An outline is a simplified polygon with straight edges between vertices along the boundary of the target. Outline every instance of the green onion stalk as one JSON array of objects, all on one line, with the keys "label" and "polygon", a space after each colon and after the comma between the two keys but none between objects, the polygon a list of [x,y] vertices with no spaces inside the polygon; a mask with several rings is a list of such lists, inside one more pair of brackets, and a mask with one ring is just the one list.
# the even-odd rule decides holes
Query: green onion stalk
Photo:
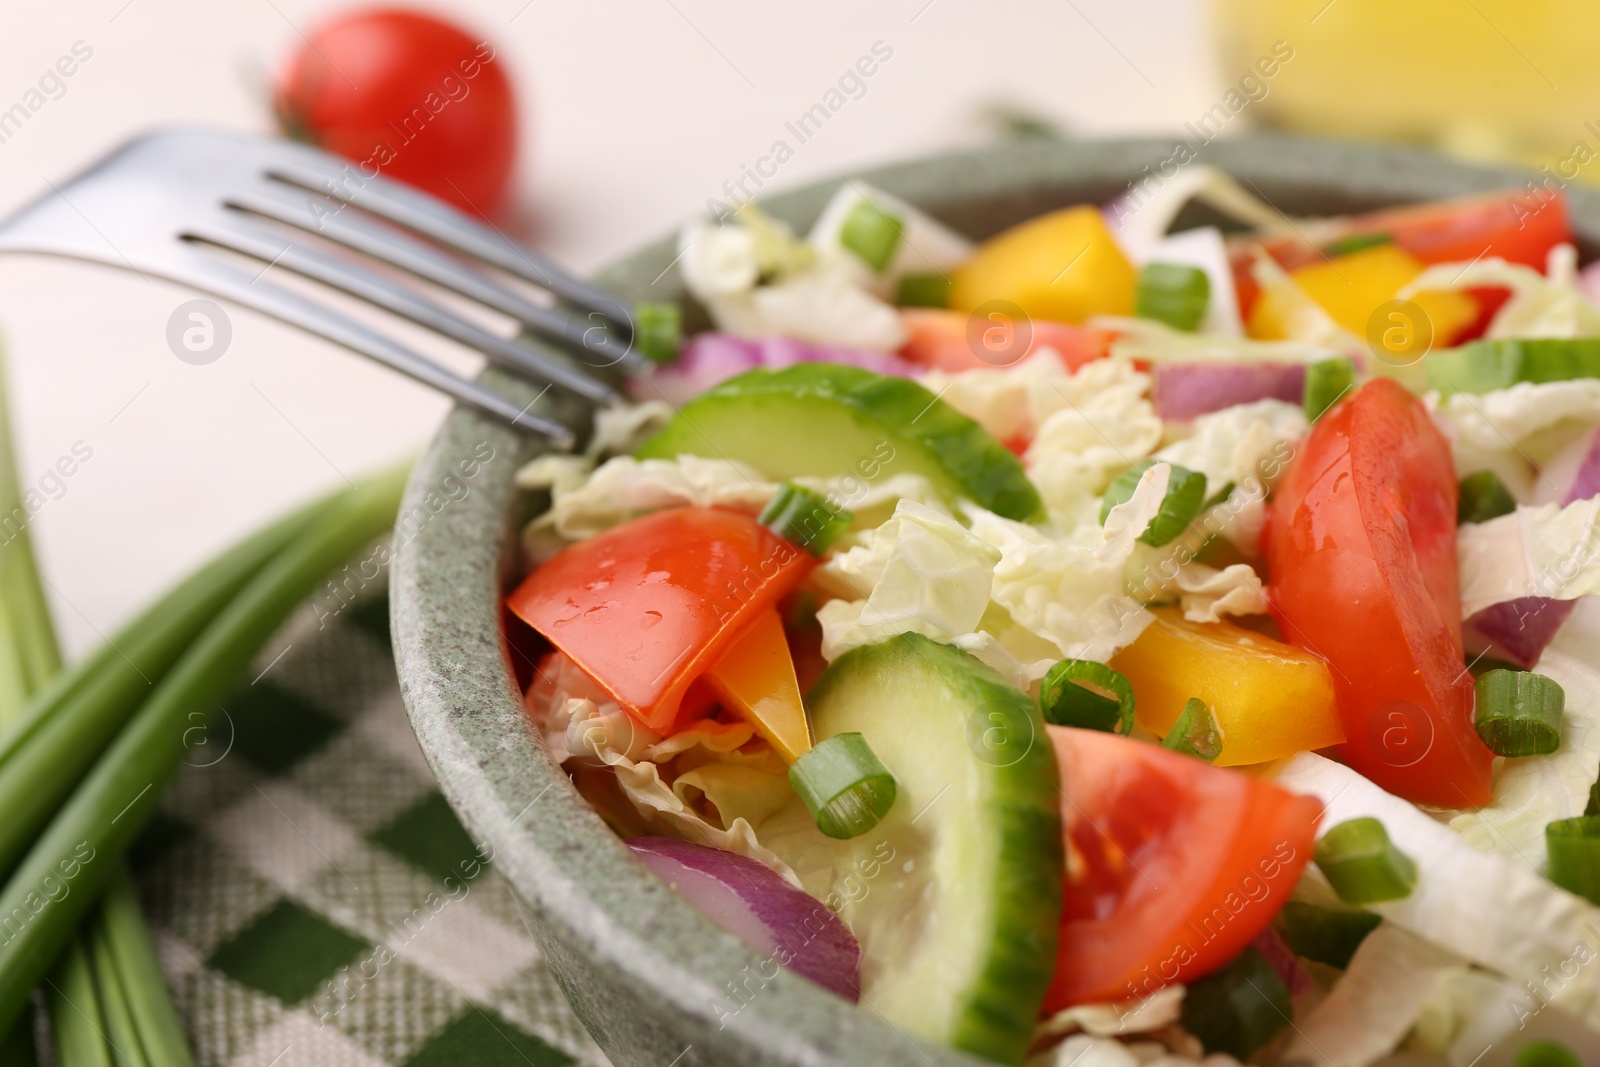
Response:
[{"label": "green onion stalk", "polygon": [[[148,1048],[152,1056],[145,1061],[185,1067],[193,1063],[159,966],[131,879],[120,869],[82,934],[63,952],[47,1002],[58,1042],[57,1061],[65,1067],[132,1062]],[[51,697],[65,696],[80,678],[49,685],[60,669],[60,652],[26,527],[27,514],[20,495],[6,399],[0,384],[0,541],[0,588],[5,589],[0,609],[0,642],[6,685],[0,703],[0,728],[7,739],[21,734],[20,724],[34,719],[24,702],[46,688]],[[6,1041],[7,1062],[38,1062],[29,1034],[21,1032],[32,1020],[19,1014]],[[123,1053],[113,1058],[106,1042]]]},{"label": "green onion stalk", "polygon": [[29,519],[14,458],[3,372],[0,364],[0,727],[10,721],[27,701],[55,673],[59,665],[59,652],[49,618],[27,526]]},{"label": "green onion stalk", "polygon": [[[178,768],[184,731],[219,702],[263,642],[328,572],[391,526],[405,477],[403,467],[302,509],[240,543],[186,580],[70,671],[59,673],[59,653],[30,546],[0,394],[0,628],[0,808],[13,816],[0,824],[0,874],[12,874],[0,896],[0,1033],[17,1021],[34,985],[45,980],[62,1067],[193,1064],[146,928],[135,888],[119,859],[150,814],[161,787]],[[0,1062],[19,1062],[31,1045],[19,1025],[0,1047]],[[72,891],[36,910],[42,888],[66,879]],[[117,798],[135,778],[148,784],[132,801]],[[64,853],[57,846],[67,836],[75,843]]]},{"label": "green onion stalk", "polygon": [[[327,574],[391,528],[408,470],[401,466],[355,486],[327,503],[284,545],[250,576],[180,655],[96,759],[72,793],[29,841],[0,893],[0,1030],[16,1019],[34,986],[48,975],[101,890],[110,886],[115,902],[121,857],[156,807],[162,788],[178,770],[185,751],[184,734],[223,701],[260,647]],[[28,903],[41,895],[38,887],[62,880],[70,870],[72,891],[35,912]],[[130,1014],[141,1008],[133,982],[119,986]],[[67,703],[87,692],[91,682],[61,690]],[[147,1048],[149,1064],[184,1063]],[[0,796],[5,794],[5,773],[13,760],[0,763]],[[17,750],[31,762],[33,746],[25,740]],[[93,955],[96,945],[92,935],[86,955]],[[36,727],[44,737],[48,719]],[[85,714],[85,720],[101,721],[98,715]]]}]

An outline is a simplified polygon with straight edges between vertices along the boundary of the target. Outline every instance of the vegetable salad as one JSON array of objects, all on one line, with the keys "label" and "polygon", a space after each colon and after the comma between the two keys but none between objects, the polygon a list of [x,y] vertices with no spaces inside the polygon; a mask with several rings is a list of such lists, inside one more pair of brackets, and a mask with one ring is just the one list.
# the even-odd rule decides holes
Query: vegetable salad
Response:
[{"label": "vegetable salad", "polygon": [[[716,328],[672,344],[673,308],[646,315],[658,367],[627,405],[600,412],[586,452],[536,458],[517,477],[548,504],[523,532],[529,572],[508,598],[512,642],[536,663],[525,699],[554,759],[643,862],[767,960],[855,1001],[909,1033],[995,1061],[1044,1067],[1221,1064],[1600,1064],[1600,663],[1600,314],[1559,194],[1502,193],[1335,218],[1289,220],[1213,169],[1198,166],[1138,201],[1064,207],[975,244],[909,203],[847,180],[806,236],[752,206],[684,228],[680,268]],[[1240,228],[1168,231],[1191,199],[1237,220]],[[736,1017],[752,994],[732,981],[715,1011]]]}]

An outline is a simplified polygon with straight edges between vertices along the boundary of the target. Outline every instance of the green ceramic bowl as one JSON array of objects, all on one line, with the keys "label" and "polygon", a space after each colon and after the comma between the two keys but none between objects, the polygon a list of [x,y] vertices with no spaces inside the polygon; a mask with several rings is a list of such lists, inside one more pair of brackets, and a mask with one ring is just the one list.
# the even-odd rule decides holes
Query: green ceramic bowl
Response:
[{"label": "green ceramic bowl", "polygon": [[[786,972],[769,981],[758,975],[759,957],[704,919],[636,861],[551,762],[523,712],[500,625],[502,589],[518,576],[515,529],[533,505],[513,488],[512,475],[538,448],[468,411],[456,410],[416,467],[401,524],[392,584],[393,630],[403,695],[421,745],[448,799],[474,838],[493,848],[494,862],[526,904],[526,919],[580,1018],[617,1067],[657,1067],[860,1064],[918,1067],[979,1062],[922,1041]],[[859,174],[977,239],[1055,207],[1108,200],[1173,156],[1172,141],[1069,143],[1026,139]],[[1520,185],[1527,175],[1463,165],[1412,151],[1273,137],[1213,143],[1203,158],[1228,170],[1289,215],[1324,214]],[[599,280],[628,300],[682,298],[671,238],[646,246],[602,274]],[[763,206],[804,232],[838,184],[826,181],[765,201]],[[1575,192],[1572,207],[1590,259],[1600,235],[1600,197]],[[530,400],[535,391],[502,379],[496,384]]]}]

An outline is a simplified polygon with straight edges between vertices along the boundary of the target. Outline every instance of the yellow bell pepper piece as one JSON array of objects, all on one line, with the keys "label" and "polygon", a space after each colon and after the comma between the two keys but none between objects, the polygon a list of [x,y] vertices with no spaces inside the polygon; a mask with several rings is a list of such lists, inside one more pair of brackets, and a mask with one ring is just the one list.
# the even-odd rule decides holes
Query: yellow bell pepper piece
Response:
[{"label": "yellow bell pepper piece", "polygon": [[[1327,312],[1343,328],[1358,337],[1366,338],[1371,315],[1381,304],[1396,298],[1398,291],[1424,271],[1424,264],[1392,243],[1347,253],[1294,270],[1289,275],[1304,293]],[[1446,346],[1478,317],[1478,305],[1469,295],[1456,291],[1429,291],[1418,294],[1413,301],[1426,314],[1432,325],[1434,348]],[[1282,339],[1288,336],[1285,315],[1272,291],[1264,292],[1253,309],[1248,326],[1249,335],[1261,339]]]},{"label": "yellow bell pepper piece", "polygon": [[812,747],[808,723],[784,629],[778,611],[774,608],[762,613],[703,676],[726,708],[744,717],[789,764]]},{"label": "yellow bell pepper piece", "polygon": [[1161,737],[1169,731],[1189,698],[1198,698],[1211,707],[1224,735],[1218,766],[1233,766],[1259,763],[1344,742],[1345,734],[1339,717],[1330,670],[1324,661],[1302,650],[1230,623],[1196,623],[1186,620],[1179,609],[1163,607],[1137,640],[1112,658],[1108,664],[1130,680],[1136,699],[1136,721]]},{"label": "yellow bell pepper piece", "polygon": [[952,276],[948,306],[969,313],[992,299],[1015,303],[1031,319],[1078,324],[1095,315],[1130,315],[1133,311],[1137,272],[1116,243],[1099,210],[1089,205],[1059,210],[1022,223],[985,241]]}]

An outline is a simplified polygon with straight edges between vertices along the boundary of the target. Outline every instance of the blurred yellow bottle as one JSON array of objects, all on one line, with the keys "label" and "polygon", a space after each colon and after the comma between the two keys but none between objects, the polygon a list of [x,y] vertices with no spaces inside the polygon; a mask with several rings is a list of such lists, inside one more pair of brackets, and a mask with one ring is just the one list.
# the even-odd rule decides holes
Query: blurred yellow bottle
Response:
[{"label": "blurred yellow bottle", "polygon": [[[1600,151],[1600,63],[1594,59],[1594,43],[1600,39],[1600,3],[1584,0],[1215,0],[1223,78],[1230,80],[1245,72],[1278,41],[1287,41],[1296,54],[1252,112],[1257,120],[1309,133],[1423,143],[1472,158],[1513,160],[1537,166],[1565,158],[1579,140]],[[1578,179],[1600,183],[1600,166],[1585,168]]]}]

